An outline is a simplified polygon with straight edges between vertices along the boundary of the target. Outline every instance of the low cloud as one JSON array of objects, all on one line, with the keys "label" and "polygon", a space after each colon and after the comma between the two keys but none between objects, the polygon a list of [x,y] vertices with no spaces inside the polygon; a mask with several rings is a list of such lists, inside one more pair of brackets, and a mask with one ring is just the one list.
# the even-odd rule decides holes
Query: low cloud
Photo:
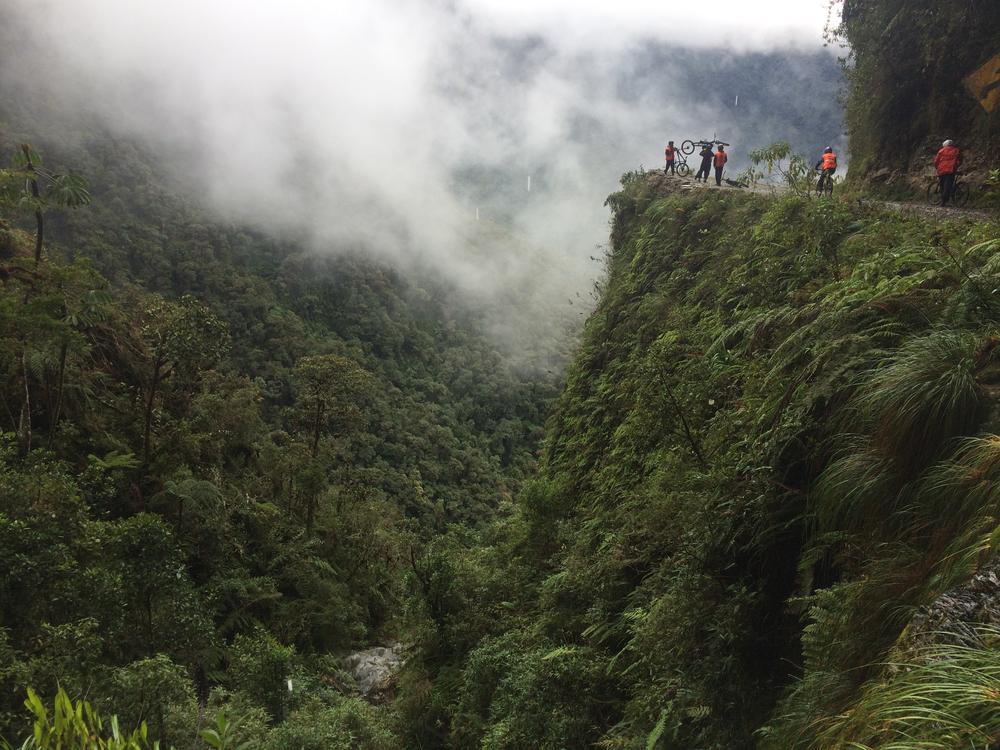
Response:
[{"label": "low cloud", "polygon": [[[437,269],[475,297],[509,301],[514,288],[528,301],[520,312],[527,318],[588,288],[598,268],[590,258],[607,236],[607,215],[601,204],[621,172],[639,165],[660,166],[665,138],[705,137],[722,128],[727,139],[751,148],[784,136],[766,106],[753,115],[753,90],[741,110],[732,109],[726,80],[699,83],[697,66],[736,65],[733,50],[712,52],[721,42],[744,54],[772,52],[778,47],[810,51],[810,69],[829,77],[833,59],[818,52],[826,2],[802,0],[752,4],[725,0],[698,19],[688,4],[634,0],[589,9],[575,0],[553,0],[542,5],[526,0],[407,0],[240,2],[233,0],[174,0],[168,4],[125,0],[0,0],[0,10],[44,56],[43,63],[16,52],[4,62],[6,71],[59,98],[65,109],[94,113],[114,131],[150,144],[175,173],[197,184],[211,208],[226,218],[285,233],[294,232],[319,252],[362,251],[398,265],[416,261]],[[839,117],[826,114],[831,135],[819,134],[817,143],[840,135]],[[512,323],[507,338],[517,339],[519,324]]]}]

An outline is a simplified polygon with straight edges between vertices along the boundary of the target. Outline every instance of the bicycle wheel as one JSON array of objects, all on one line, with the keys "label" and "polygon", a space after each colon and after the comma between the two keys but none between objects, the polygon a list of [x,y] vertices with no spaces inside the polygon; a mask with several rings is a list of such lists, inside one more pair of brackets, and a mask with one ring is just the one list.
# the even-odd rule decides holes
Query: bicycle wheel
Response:
[{"label": "bicycle wheel", "polygon": [[823,192],[826,197],[833,197],[834,187],[832,176],[825,181]]},{"label": "bicycle wheel", "polygon": [[681,152],[686,155],[689,155],[693,153],[695,149],[695,143],[691,140],[686,140],[682,142],[680,148]]},{"label": "bicycle wheel", "polygon": [[684,177],[689,177],[691,170],[687,163],[681,163],[676,165],[676,171],[679,176]]},{"label": "bicycle wheel", "polygon": [[970,198],[970,191],[968,186],[964,183],[957,183],[955,186],[952,197],[952,203],[959,207],[964,207],[968,202]]},{"label": "bicycle wheel", "polygon": [[929,205],[936,206],[941,206],[940,184],[935,181],[928,185],[927,192],[927,201]]}]

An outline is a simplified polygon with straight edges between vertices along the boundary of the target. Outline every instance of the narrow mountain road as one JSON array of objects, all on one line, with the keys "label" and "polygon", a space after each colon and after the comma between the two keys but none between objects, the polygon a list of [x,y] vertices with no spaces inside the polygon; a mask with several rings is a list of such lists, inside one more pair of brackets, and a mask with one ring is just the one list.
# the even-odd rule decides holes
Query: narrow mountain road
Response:
[{"label": "narrow mountain road", "polygon": [[973,219],[979,221],[997,219],[996,215],[983,210],[935,206],[927,204],[886,201],[873,201],[863,200],[864,204],[876,204],[900,212],[917,214],[943,220],[960,217]]},{"label": "narrow mountain road", "polygon": [[[920,215],[941,220],[964,218],[976,221],[987,221],[1000,218],[985,210],[935,206],[919,202],[882,201],[863,198],[858,198],[859,206],[880,206],[897,212]],[[665,176],[662,172],[650,172],[650,182],[659,190],[667,192],[699,190],[722,191],[735,191],[774,196],[789,193],[789,188],[784,186],[759,184],[752,187],[739,187],[731,183],[724,182],[721,187],[715,185],[713,176],[708,183],[702,183],[688,177]]]}]

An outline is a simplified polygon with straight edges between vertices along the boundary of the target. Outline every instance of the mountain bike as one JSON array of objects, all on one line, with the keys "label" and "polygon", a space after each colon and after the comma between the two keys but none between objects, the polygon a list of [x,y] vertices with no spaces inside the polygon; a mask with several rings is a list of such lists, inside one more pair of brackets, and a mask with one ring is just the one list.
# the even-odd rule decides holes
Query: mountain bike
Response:
[{"label": "mountain bike", "polygon": [[[958,207],[964,207],[968,202],[970,198],[970,191],[968,185],[961,180],[961,174],[956,174],[955,181],[950,203]],[[942,198],[940,192],[940,184],[939,180],[935,178],[928,186],[926,194],[928,204],[935,206],[942,206]]]},{"label": "mountain bike", "polygon": [[698,148],[708,147],[713,148],[718,145],[725,147],[730,147],[729,143],[723,142],[713,137],[713,139],[709,140],[694,141],[689,139],[682,142],[680,149],[681,153],[688,155],[692,154]]},{"label": "mountain bike", "polygon": [[675,161],[674,168],[678,176],[685,177],[690,176],[691,170],[690,166],[688,165],[687,158],[679,148],[675,153]]},{"label": "mountain bike", "polygon": [[[824,181],[822,191],[818,187],[818,180],[810,183],[809,196],[824,197],[829,198],[833,196],[834,184],[834,177],[832,173]],[[815,170],[816,175],[822,175],[823,170],[820,168]]]}]

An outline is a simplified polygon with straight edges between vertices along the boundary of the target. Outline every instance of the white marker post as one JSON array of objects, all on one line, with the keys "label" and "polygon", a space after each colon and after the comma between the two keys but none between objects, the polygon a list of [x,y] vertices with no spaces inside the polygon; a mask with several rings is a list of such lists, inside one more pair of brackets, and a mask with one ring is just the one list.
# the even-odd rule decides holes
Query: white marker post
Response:
[{"label": "white marker post", "polygon": [[531,175],[529,175],[527,179],[527,189],[529,193],[531,190]]}]

